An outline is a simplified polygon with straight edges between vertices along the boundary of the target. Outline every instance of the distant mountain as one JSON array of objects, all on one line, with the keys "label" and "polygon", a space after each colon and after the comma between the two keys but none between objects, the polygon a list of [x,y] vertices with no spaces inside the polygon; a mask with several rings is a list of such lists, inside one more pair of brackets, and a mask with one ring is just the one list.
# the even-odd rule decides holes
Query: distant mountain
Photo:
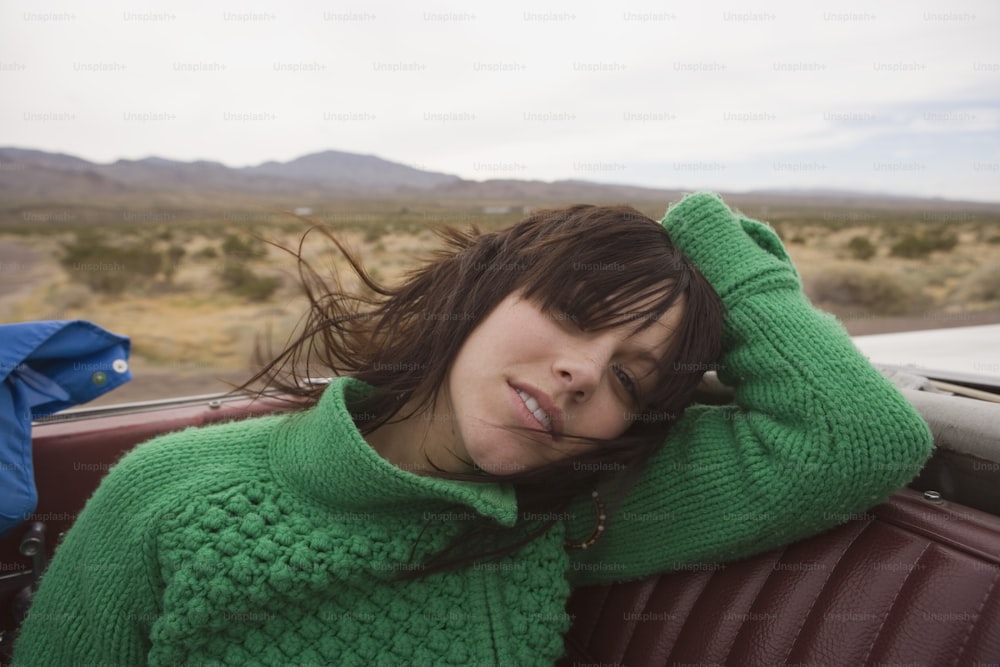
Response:
[{"label": "distant mountain", "polygon": [[51,169],[73,171],[73,170],[84,171],[92,168],[95,164],[77,157],[61,153],[50,153],[38,150],[11,148],[0,148],[0,166],[6,167],[5,171],[19,164],[31,164]]},{"label": "distant mountain", "polygon": [[95,197],[110,197],[126,193],[128,188],[99,172],[95,164],[67,155],[11,148],[0,148],[0,193],[4,198],[22,201],[77,200]]},{"label": "distant mountain", "polygon": [[[424,197],[464,200],[477,204],[526,205],[539,202],[646,203],[661,205],[679,198],[681,189],[661,189],[570,180],[552,182],[506,179],[471,181],[452,175],[421,170],[374,156],[328,150],[284,162],[271,162],[236,169],[214,161],[184,162],[156,157],[99,164],[66,154],[0,146],[0,211],[16,217],[28,210],[90,206],[96,218],[103,214],[99,210],[159,207],[192,211],[254,207],[297,206],[349,196],[386,199]],[[782,189],[723,194],[734,204],[763,207],[782,202],[811,206],[904,207],[919,210],[950,207],[956,202],[829,189]],[[999,205],[964,202],[966,208],[995,212]]]},{"label": "distant mountain", "polygon": [[111,164],[94,163],[68,155],[8,147],[0,149],[0,194],[67,201],[122,194],[195,194],[227,192],[265,194],[298,195],[334,191],[389,193],[399,190],[425,190],[462,181],[456,176],[424,171],[371,156],[329,151],[304,156],[286,163],[269,162],[253,167],[231,168],[217,162],[206,161],[184,162],[155,157],[138,160],[119,160]]},{"label": "distant mountain", "polygon": [[265,176],[321,185],[346,185],[376,189],[399,187],[427,189],[441,185],[461,182],[459,177],[440,173],[424,171],[369,155],[355,154],[330,150],[301,157],[286,163],[270,161],[258,166],[243,168],[241,172],[255,176]]}]

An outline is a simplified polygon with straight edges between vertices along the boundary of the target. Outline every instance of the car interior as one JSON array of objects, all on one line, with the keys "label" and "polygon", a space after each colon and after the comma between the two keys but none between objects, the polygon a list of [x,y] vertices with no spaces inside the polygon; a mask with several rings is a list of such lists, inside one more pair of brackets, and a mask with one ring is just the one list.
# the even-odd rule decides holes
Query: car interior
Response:
[{"label": "car interior", "polygon": [[[561,665],[987,665],[1000,663],[1000,449],[1000,380],[921,373],[918,368],[881,368],[921,413],[934,432],[935,452],[919,476],[884,503],[848,519],[827,532],[745,560],[658,574],[641,580],[575,590],[566,608],[573,619]],[[0,664],[7,665],[17,628],[30,609],[31,596],[61,538],[110,467],[130,448],[159,434],[192,426],[262,415],[288,408],[288,402],[273,394],[260,397],[228,393],[67,411],[34,422],[31,433],[38,501],[37,511],[0,540]],[[709,378],[699,399],[720,404],[729,400],[728,389]]]}]

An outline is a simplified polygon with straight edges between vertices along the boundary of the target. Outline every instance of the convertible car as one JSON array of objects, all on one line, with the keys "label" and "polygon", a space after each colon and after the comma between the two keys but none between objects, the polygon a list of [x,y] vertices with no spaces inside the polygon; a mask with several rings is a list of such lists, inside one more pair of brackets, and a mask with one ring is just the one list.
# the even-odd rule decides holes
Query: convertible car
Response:
[{"label": "convertible car", "polygon": [[[883,504],[851,517],[824,534],[739,562],[664,573],[643,580],[575,591],[567,607],[575,621],[566,641],[565,665],[1000,665],[1000,374],[902,366],[896,358],[882,369],[922,413],[935,434],[936,452],[918,477]],[[61,538],[111,465],[136,444],[162,433],[186,427],[265,414],[288,406],[273,396],[252,400],[245,395],[223,394],[73,410],[36,421],[31,429],[38,502],[35,512],[0,539],[0,664],[6,665],[17,628],[30,608],[32,593]],[[887,344],[874,338],[857,344],[878,362],[880,343],[887,352],[903,349],[901,338]],[[726,389],[718,385],[703,400],[727,401]],[[995,348],[1000,336],[995,329],[986,339]],[[980,355],[980,370],[991,370]]]}]

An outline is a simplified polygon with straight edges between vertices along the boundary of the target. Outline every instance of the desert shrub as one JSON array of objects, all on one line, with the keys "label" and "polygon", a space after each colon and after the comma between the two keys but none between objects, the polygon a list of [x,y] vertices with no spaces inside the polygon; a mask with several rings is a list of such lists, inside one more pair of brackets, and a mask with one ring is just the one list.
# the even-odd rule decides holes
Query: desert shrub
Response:
[{"label": "desert shrub", "polygon": [[270,298],[280,285],[281,281],[279,277],[258,275],[249,267],[245,264],[236,260],[227,260],[224,264],[220,275],[220,279],[224,287],[232,293],[252,301],[265,301]]},{"label": "desert shrub", "polygon": [[993,244],[1000,244],[1000,234],[989,237],[987,240],[988,243]]},{"label": "desert shrub", "polygon": [[895,275],[876,271],[860,271],[856,269],[834,269],[813,276],[806,286],[807,295],[818,305],[838,311],[863,312],[874,315],[899,315],[909,313],[926,306],[927,300],[920,286]]},{"label": "desert shrub", "polygon": [[920,259],[926,257],[936,250],[946,252],[951,250],[958,244],[958,238],[956,234],[940,227],[918,232],[909,232],[902,234],[892,247],[890,252],[893,256],[911,259]]},{"label": "desert shrub", "polygon": [[866,237],[858,235],[851,238],[848,242],[846,248],[854,259],[865,261],[871,259],[876,253],[876,247]]},{"label": "desert shrub", "polygon": [[222,244],[222,253],[228,258],[242,259],[245,260],[263,257],[267,254],[264,244],[258,239],[251,237],[243,237],[233,234],[227,234]]},{"label": "desert shrub", "polygon": [[376,222],[371,222],[364,227],[364,241],[367,243],[373,243],[378,241],[384,235],[393,231],[393,225],[384,221],[378,221]]},{"label": "desert shrub", "polygon": [[163,264],[163,256],[146,243],[134,241],[124,245],[109,244],[101,235],[90,232],[77,233],[74,241],[63,246],[60,262],[64,269],[68,271],[74,281],[78,281],[98,293],[119,294],[129,286],[146,284],[159,273]]},{"label": "desert shrub", "polygon": [[994,262],[981,267],[965,279],[958,290],[958,294],[964,301],[971,302],[996,301],[1000,300],[1000,262]]},{"label": "desert shrub", "polygon": [[218,258],[219,254],[217,250],[212,246],[207,246],[197,251],[197,252],[192,255],[192,257],[197,260],[208,259],[214,259]]},{"label": "desert shrub", "polygon": [[171,245],[166,251],[163,257],[163,271],[165,279],[168,283],[172,282],[174,276],[181,260],[185,256],[186,252],[185,248],[178,245]]}]

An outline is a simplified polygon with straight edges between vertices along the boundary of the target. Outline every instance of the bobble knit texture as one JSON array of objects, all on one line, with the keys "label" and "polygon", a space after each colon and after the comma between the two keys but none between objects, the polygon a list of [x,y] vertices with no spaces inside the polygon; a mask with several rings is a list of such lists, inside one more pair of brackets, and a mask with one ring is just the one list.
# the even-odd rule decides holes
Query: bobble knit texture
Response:
[{"label": "bobble knit texture", "polygon": [[591,497],[580,497],[566,520],[540,539],[502,561],[400,584],[392,579],[408,565],[417,534],[426,527],[415,561],[441,546],[472,517],[485,516],[511,527],[518,516],[512,488],[417,477],[384,462],[362,439],[349,415],[350,396],[364,388],[350,379],[335,380],[314,409],[295,415],[273,416],[165,435],[135,449],[110,472],[56,552],[16,646],[15,666],[48,667],[87,663],[126,665],[551,665],[563,652],[562,636],[571,624],[563,606],[572,586],[631,579],[654,572],[749,556],[829,528],[843,515],[866,510],[914,477],[931,451],[930,432],[914,410],[859,354],[836,320],[811,308],[780,242],[768,227],[732,212],[716,196],[699,193],[670,208],[663,222],[674,240],[719,292],[727,308],[720,377],[737,389],[732,406],[691,406],[639,481],[608,520],[603,536],[592,549],[566,551],[562,540],[588,536],[596,521]]}]

